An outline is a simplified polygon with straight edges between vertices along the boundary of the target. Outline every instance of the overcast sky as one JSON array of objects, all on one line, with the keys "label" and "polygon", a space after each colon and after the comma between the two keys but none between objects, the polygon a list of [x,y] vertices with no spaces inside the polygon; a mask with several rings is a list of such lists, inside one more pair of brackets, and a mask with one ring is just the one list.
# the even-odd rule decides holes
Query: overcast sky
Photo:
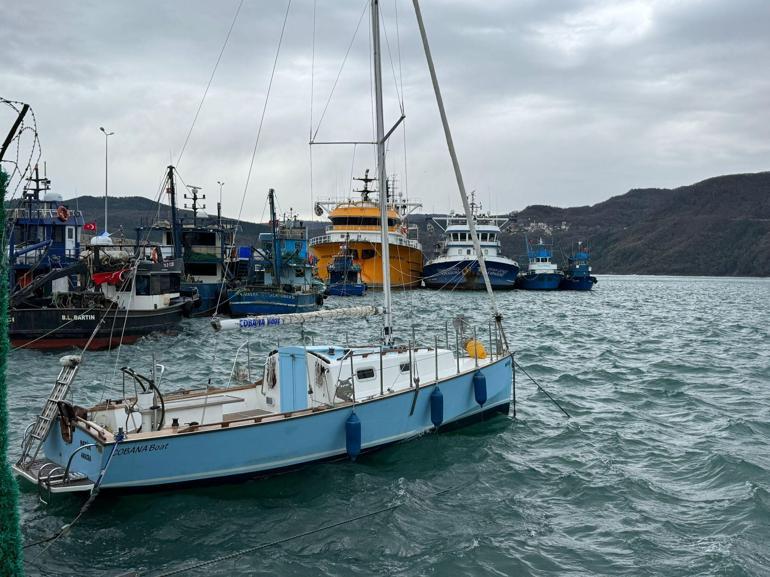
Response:
[{"label": "overcast sky", "polygon": [[[770,156],[770,3],[766,0],[547,0],[425,0],[422,8],[467,187],[476,190],[485,207],[502,212],[536,204],[567,206],[593,204],[636,187],[674,187],[721,174],[767,170]],[[17,3],[0,20],[3,65],[0,69],[0,96],[30,103],[36,114],[43,154],[54,189],[68,198],[77,194],[102,195],[104,188],[104,127],[116,134],[110,138],[110,195],[155,197],[166,165],[176,163],[239,1],[45,1]],[[308,215],[314,199],[349,194],[352,176],[374,167],[372,147],[318,146],[309,154],[312,85],[313,123],[317,126],[359,19],[363,19],[317,135],[318,140],[372,140],[369,16],[360,0],[317,0],[313,66],[313,0],[293,0],[243,213],[245,219],[262,219],[267,188],[275,187],[282,210],[293,207]],[[237,215],[287,3],[245,1],[178,169],[185,183],[202,186],[214,213],[219,180],[224,180],[224,214]],[[388,168],[411,198],[422,200],[426,211],[443,211],[460,206],[411,6],[407,0],[382,1],[386,125],[394,124],[399,114],[397,86],[403,85],[406,123],[391,139]],[[1,110],[1,126],[9,126],[13,116]]]}]

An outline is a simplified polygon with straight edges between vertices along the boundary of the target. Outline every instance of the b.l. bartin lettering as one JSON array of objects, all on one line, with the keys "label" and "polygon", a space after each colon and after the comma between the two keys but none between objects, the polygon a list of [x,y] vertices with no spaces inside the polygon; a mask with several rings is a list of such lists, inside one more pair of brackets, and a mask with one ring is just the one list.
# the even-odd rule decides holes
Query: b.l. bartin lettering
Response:
[{"label": "b.l. bartin lettering", "polygon": [[96,320],[96,315],[92,314],[80,314],[70,315],[65,314],[61,315],[61,321],[89,321]]}]

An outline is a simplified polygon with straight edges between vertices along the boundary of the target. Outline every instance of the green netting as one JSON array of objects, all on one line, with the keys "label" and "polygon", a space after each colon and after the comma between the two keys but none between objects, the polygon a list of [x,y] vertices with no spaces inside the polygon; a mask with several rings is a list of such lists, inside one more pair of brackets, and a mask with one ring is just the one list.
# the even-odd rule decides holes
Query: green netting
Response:
[{"label": "green netting", "polygon": [[[8,459],[8,418],[6,368],[9,348],[8,329],[8,272],[7,249],[3,231],[0,246],[0,283],[0,575],[7,576],[23,575],[22,539],[19,525],[18,490],[16,480],[12,473]],[[9,179],[7,174],[0,168],[0,225],[6,223],[5,205],[6,187]]]}]

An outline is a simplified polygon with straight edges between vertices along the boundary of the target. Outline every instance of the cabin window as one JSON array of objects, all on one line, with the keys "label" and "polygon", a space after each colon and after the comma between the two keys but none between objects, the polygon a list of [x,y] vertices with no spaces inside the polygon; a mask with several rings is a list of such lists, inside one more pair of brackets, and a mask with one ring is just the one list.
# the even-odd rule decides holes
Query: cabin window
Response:
[{"label": "cabin window", "polygon": [[[380,226],[380,219],[376,217],[365,217],[343,216],[341,217],[337,217],[331,218],[332,224],[336,226]],[[400,223],[400,219],[388,218],[388,226],[391,227],[395,226]]]},{"label": "cabin window", "polygon": [[377,252],[373,249],[363,249],[361,253],[361,258],[364,259],[370,259],[375,257],[376,253]]},{"label": "cabin window", "polygon": [[483,251],[486,256],[488,253],[488,249],[484,249]]},{"label": "cabin window", "polygon": [[217,234],[212,231],[184,231],[182,235],[182,243],[186,249],[194,245],[205,246],[216,246],[217,242]]},{"label": "cabin window", "polygon": [[469,249],[466,250],[466,255],[470,255],[471,254],[471,250]]},{"label": "cabin window", "polygon": [[135,294],[141,296],[145,296],[150,294],[150,280],[149,276],[145,275],[136,275],[135,280]]},{"label": "cabin window", "polygon": [[295,278],[304,278],[305,274],[304,268],[296,268],[295,271]]},{"label": "cabin window", "polygon": [[151,294],[155,295],[174,292],[179,292],[180,288],[180,275],[172,274],[151,275]]},{"label": "cabin window", "polygon": [[67,239],[70,240],[74,240],[75,230],[74,232],[74,227],[66,227],[67,229]]},{"label": "cabin window", "polygon": [[480,241],[482,241],[486,242],[488,239],[488,233],[480,233]]},{"label": "cabin window", "polygon": [[356,376],[359,381],[363,380],[367,380],[374,379],[375,375],[374,367],[367,367],[369,368],[358,369],[356,372]]},{"label": "cabin window", "polygon": [[410,372],[410,363],[408,362],[406,363],[401,363],[400,366],[400,372],[402,373],[406,373]]}]

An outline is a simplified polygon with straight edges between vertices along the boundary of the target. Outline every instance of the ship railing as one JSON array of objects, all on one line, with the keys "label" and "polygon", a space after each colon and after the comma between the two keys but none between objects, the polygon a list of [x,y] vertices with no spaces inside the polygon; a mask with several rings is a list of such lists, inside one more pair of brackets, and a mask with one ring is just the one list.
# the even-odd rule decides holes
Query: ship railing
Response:
[{"label": "ship railing", "polygon": [[[370,239],[364,239],[359,235],[350,235],[348,239],[347,235],[338,239],[328,234],[312,238],[309,242],[309,246],[315,246],[320,244],[324,244],[348,241],[353,242],[367,241]],[[395,245],[404,246],[420,250],[420,243],[417,241],[412,239],[404,238],[398,235],[390,235],[389,239],[391,245]],[[340,235],[340,231],[335,231]]]},{"label": "ship railing", "polygon": [[[31,210],[24,208],[16,208],[7,212],[7,219],[12,220],[17,220],[27,218],[34,218],[45,219],[58,218],[57,209],[43,208],[36,208]],[[76,210],[69,210],[69,216],[82,217],[82,211]]]},{"label": "ship railing", "polygon": [[[426,338],[422,334],[418,337],[416,327],[411,326],[411,337],[406,343],[397,343],[391,349],[382,346],[350,345],[349,336],[345,331],[345,345],[349,350],[343,359],[351,363],[351,375],[354,367],[354,359],[358,357],[363,358],[379,357],[379,366],[380,396],[389,388],[384,381],[383,356],[394,350],[402,353],[407,352],[409,357],[410,387],[414,388],[451,375],[439,370],[439,352],[448,350],[452,352],[455,362],[455,374],[460,374],[468,369],[462,367],[461,359],[474,358],[474,369],[483,364],[492,363],[510,355],[505,338],[496,322],[491,319],[485,324],[472,324],[462,315],[451,321],[445,321],[443,329]],[[413,360],[419,351],[433,351],[435,361],[433,379],[422,382],[417,372],[413,370]],[[303,345],[315,346],[314,336],[302,337]],[[239,351],[248,344],[244,342]]]},{"label": "ship railing", "polygon": [[278,231],[278,236],[280,239],[297,240],[305,240],[305,230],[301,229],[283,229]]}]

